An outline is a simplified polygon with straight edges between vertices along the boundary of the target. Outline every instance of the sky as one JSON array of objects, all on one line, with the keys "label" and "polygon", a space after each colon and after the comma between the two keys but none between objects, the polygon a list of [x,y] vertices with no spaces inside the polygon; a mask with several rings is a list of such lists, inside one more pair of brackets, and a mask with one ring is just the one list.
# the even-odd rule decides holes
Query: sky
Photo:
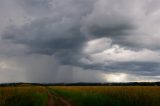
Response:
[{"label": "sky", "polygon": [[0,83],[9,82],[28,82],[51,83],[58,83],[65,82],[63,83],[78,82],[131,82],[135,81],[139,82],[144,81],[160,81],[160,4],[160,0],[0,0]]}]

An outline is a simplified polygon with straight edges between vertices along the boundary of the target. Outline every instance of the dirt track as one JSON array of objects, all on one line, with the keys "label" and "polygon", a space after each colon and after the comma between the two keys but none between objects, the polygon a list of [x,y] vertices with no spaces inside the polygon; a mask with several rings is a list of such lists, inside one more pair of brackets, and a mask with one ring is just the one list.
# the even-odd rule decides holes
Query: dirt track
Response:
[{"label": "dirt track", "polygon": [[48,101],[47,106],[56,106],[54,102],[53,98],[51,94],[48,94]]},{"label": "dirt track", "polygon": [[48,89],[47,93],[48,91],[48,101],[47,106],[74,106],[71,102],[67,100],[62,97],[55,95],[57,94],[51,93]]}]

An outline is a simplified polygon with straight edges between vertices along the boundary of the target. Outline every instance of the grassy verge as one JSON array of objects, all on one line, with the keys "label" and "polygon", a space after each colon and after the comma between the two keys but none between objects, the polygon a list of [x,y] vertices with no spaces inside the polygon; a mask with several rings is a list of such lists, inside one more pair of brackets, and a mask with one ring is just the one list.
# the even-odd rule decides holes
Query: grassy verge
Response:
[{"label": "grassy verge", "polygon": [[160,87],[51,87],[53,91],[59,95],[69,99],[75,103],[77,103],[78,106],[160,106]]}]

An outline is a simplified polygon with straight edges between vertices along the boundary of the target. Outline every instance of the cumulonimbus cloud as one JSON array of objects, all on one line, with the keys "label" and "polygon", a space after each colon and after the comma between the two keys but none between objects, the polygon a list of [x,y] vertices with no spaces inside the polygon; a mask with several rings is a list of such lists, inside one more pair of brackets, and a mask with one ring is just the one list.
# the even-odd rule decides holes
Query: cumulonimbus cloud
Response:
[{"label": "cumulonimbus cloud", "polygon": [[[55,0],[16,0],[7,8],[16,7],[21,8],[22,11],[20,11],[21,15],[18,19],[23,19],[19,22],[15,17],[18,15],[15,15],[13,19],[10,20],[12,24],[6,24],[2,31],[1,36],[0,55],[11,58],[16,57],[17,65],[23,56],[27,62],[26,57],[38,56],[42,58],[38,60],[43,62],[43,60],[51,62],[49,66],[45,65],[43,67],[50,67],[51,63],[56,63],[59,67],[55,70],[65,70],[61,67],[71,67],[68,70],[72,67],[76,67],[83,68],[79,70],[97,70],[101,72],[115,72],[128,73],[142,75],[149,75],[154,76],[160,74],[158,70],[159,70],[160,57],[159,56],[159,35],[160,33],[158,29],[160,25],[159,20],[160,15],[159,14],[160,10],[159,9],[158,0],[149,0],[151,1],[143,0],[140,1],[138,0],[133,1],[129,0],[122,0],[121,2],[117,0],[81,0],[77,1],[73,0],[61,0],[63,1]],[[31,64],[29,65],[24,65],[25,71],[27,67],[31,66],[30,70],[35,69],[38,73],[38,68],[34,68]],[[50,69],[46,68],[48,73],[57,74],[57,71],[50,72],[52,67]],[[0,1],[8,5],[5,0]],[[17,9],[12,8],[15,13],[16,14]],[[51,61],[48,56],[52,58],[55,61]],[[33,73],[34,71],[28,71],[28,73]],[[31,59],[30,61],[34,61],[36,65],[36,61]],[[3,20],[0,15],[0,20],[4,21]],[[35,79],[38,81],[39,77]],[[45,80],[52,81],[47,79]]]}]

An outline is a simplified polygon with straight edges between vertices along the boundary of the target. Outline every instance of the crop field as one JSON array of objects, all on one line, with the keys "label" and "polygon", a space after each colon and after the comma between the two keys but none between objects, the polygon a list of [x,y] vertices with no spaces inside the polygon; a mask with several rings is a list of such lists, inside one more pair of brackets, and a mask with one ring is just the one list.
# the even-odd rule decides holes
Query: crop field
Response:
[{"label": "crop field", "polygon": [[75,103],[80,106],[160,106],[160,87],[148,86],[109,86],[105,86],[89,87],[91,86],[85,87],[81,87],[81,86],[79,87],[50,87],[54,90],[53,91],[62,96],[69,99]]},{"label": "crop field", "polygon": [[20,86],[18,87],[0,87],[0,106],[160,106],[160,87],[156,86],[46,86]]},{"label": "crop field", "polygon": [[44,87],[35,87],[29,86],[27,87],[1,87],[0,90],[0,106],[45,106],[47,102],[47,98],[46,89],[45,91]]}]

